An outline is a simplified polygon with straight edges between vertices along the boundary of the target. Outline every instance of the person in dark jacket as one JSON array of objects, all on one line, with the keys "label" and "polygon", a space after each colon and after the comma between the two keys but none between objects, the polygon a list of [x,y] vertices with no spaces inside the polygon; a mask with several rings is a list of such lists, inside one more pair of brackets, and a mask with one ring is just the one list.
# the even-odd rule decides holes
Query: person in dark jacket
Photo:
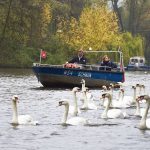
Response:
[{"label": "person in dark jacket", "polygon": [[106,55],[104,55],[104,56],[101,63],[100,64],[100,65],[105,67],[101,67],[101,70],[104,70],[106,67],[106,70],[110,70],[114,68],[117,68],[117,65],[111,61],[110,62],[110,58]]},{"label": "person in dark jacket", "polygon": [[73,63],[82,64],[86,64],[87,63],[87,59],[84,57],[84,53],[82,49],[78,50],[78,55],[74,57],[74,58],[67,62],[69,63]]}]

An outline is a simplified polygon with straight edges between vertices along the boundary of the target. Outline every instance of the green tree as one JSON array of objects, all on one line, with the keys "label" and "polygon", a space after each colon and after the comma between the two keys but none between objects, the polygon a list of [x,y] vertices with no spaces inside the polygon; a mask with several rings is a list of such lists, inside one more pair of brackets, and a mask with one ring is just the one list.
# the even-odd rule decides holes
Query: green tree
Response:
[{"label": "green tree", "polygon": [[62,28],[63,34],[61,34],[62,38],[63,39],[70,45],[74,47],[83,47],[87,49],[90,47],[91,47],[96,50],[101,49],[107,49],[107,46],[112,44],[115,40],[116,36],[117,38],[118,33],[117,17],[116,16],[113,12],[108,10],[105,6],[93,6],[95,7],[85,8],[83,11],[79,19],[79,21],[74,18],[71,19],[70,23],[64,22],[63,21],[62,26],[65,28]]}]

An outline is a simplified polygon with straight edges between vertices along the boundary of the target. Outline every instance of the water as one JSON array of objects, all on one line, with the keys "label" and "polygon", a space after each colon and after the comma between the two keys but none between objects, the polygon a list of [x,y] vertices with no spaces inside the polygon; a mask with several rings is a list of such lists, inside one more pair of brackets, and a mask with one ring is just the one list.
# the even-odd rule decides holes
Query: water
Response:
[{"label": "water", "polygon": [[[1,90],[0,99],[0,150],[51,150],[62,149],[66,150],[75,149],[89,150],[93,149],[98,150],[102,149],[103,150],[136,150],[140,149],[149,150],[150,140],[150,130],[142,131],[135,127],[139,124],[139,119],[132,117],[129,119],[111,119],[105,120],[100,118],[103,109],[100,105],[98,110],[92,110],[82,113],[81,115],[90,120],[92,124],[91,126],[64,126],[60,125],[60,124],[64,109],[63,107],[57,107],[58,101],[65,98],[72,100],[72,94],[69,89],[44,89],[40,83],[38,83],[36,78],[31,70],[15,69],[0,69],[0,92]],[[16,93],[19,97],[19,101],[18,108],[19,114],[30,114],[34,119],[39,121],[40,125],[36,126],[26,125],[20,125],[15,127],[10,124],[12,117],[12,112],[11,97]],[[131,90],[131,86],[140,83],[146,85],[146,93],[149,93],[150,87],[150,73],[138,72],[126,72],[125,95],[132,95],[133,91]],[[97,100],[96,103],[99,104],[98,100],[100,95],[100,90],[91,90],[94,96]],[[132,114],[135,112],[135,108],[125,110],[130,114]],[[80,93],[76,96],[81,97]],[[81,102],[78,104],[81,105]]]}]

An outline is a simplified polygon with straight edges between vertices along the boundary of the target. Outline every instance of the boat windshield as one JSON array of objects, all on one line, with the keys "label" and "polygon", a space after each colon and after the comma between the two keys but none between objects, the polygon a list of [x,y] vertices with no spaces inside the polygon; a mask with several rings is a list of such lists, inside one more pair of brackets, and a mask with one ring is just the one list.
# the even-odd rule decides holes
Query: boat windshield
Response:
[{"label": "boat windshield", "polygon": [[[86,54],[85,54],[88,60],[88,64],[96,65],[100,65],[100,63],[101,63],[104,56],[105,55],[107,55],[113,63],[115,63],[118,67],[116,68],[122,71],[124,70],[123,55],[121,51],[85,51]],[[109,68],[108,69],[109,71]]]}]

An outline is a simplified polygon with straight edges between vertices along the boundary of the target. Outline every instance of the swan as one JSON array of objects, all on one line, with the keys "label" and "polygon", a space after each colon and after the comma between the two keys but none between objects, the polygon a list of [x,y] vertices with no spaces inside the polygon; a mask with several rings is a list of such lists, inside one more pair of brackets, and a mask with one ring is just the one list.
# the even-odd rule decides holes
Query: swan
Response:
[{"label": "swan", "polygon": [[[90,91],[89,93],[89,88],[88,87],[85,87],[85,80],[83,78],[81,81],[82,87],[82,91],[86,88],[87,90],[86,95],[88,100],[89,99],[91,101],[93,101],[94,97]],[[83,93],[83,98],[85,96]]]},{"label": "swan", "polygon": [[128,117],[128,116],[125,111],[124,113],[119,109],[111,109],[109,110],[110,105],[112,100],[112,95],[109,93],[104,93],[106,94],[102,94],[102,98],[108,98],[108,102],[107,105],[104,110],[101,116],[101,118],[113,118],[111,119],[118,118],[124,118]]},{"label": "swan", "polygon": [[136,103],[136,87],[134,86],[132,86],[132,88],[134,92],[133,91],[133,96],[124,95],[124,89],[121,88],[120,90],[121,92],[121,97],[119,98],[120,102],[123,102],[121,103],[125,106],[131,107],[130,106]]},{"label": "swan", "polygon": [[[113,98],[113,84],[110,84],[111,86],[107,88],[107,86],[103,85],[102,88],[103,90],[101,95],[107,92],[108,94],[109,92],[112,96]],[[103,96],[100,96],[100,100],[102,99],[102,106],[106,107],[108,102],[108,100],[104,98],[101,98]]]},{"label": "swan", "polygon": [[145,93],[145,85],[141,84],[136,84],[136,87],[138,92],[138,96],[146,94]]},{"label": "swan", "polygon": [[[89,92],[89,89],[87,87],[83,88],[82,92],[83,92],[83,96],[84,96],[84,103],[83,106],[81,108],[83,110],[83,109],[86,109],[87,110],[89,109],[89,110],[97,110],[98,108],[94,102],[93,100],[93,96],[92,95],[90,95],[90,93],[88,93]],[[87,93],[88,93],[88,94]]]},{"label": "swan", "polygon": [[[118,98],[112,98],[112,100],[110,106],[112,108],[129,108],[130,106],[130,104],[124,100],[124,94],[122,89],[120,89]],[[107,107],[108,103],[108,97],[104,98],[106,99],[103,98],[103,106],[106,107]],[[109,93],[110,95],[112,94],[110,93]]]},{"label": "swan", "polygon": [[83,97],[83,106],[80,108],[83,110],[88,110],[88,104],[86,92],[86,88],[84,88],[82,89]]},{"label": "swan", "polygon": [[128,107],[133,105],[136,104],[136,87],[134,86],[132,86],[133,92],[133,96],[124,95],[124,89],[121,88],[120,90],[121,92],[121,98],[120,96],[119,100],[122,101],[123,105],[129,106]]},{"label": "swan", "polygon": [[83,79],[82,78],[80,83],[82,84],[82,89],[86,88],[85,87],[85,80]]},{"label": "swan", "polygon": [[[83,79],[81,79],[81,82],[80,82],[82,86],[81,89],[82,92],[85,87],[85,80]],[[84,93],[82,93],[82,95],[80,99],[83,103],[84,101]]]},{"label": "swan", "polygon": [[80,113],[81,113],[80,109],[78,108],[77,99],[76,93],[78,92],[80,88],[76,87],[75,87],[72,89],[74,101],[74,105],[72,107],[70,104],[69,110],[69,114],[73,114],[71,115],[76,116]]},{"label": "swan", "polygon": [[146,108],[144,113],[140,121],[139,128],[140,129],[145,130],[146,129],[150,129],[150,119],[147,119],[147,117],[150,105],[150,96],[146,95],[142,95],[137,98],[138,101],[142,100],[146,100]]},{"label": "swan", "polygon": [[12,124],[15,125],[22,125],[20,124],[25,125],[38,125],[38,121],[34,121],[32,117],[29,115],[19,115],[18,117],[17,104],[18,100],[18,96],[17,95],[13,95],[12,100],[13,111]]},{"label": "swan", "polygon": [[[143,95],[145,95],[145,85],[141,84],[136,84],[136,86],[138,89],[138,96]],[[141,100],[143,101],[139,101],[139,103],[146,103],[146,100]]]},{"label": "swan", "polygon": [[145,109],[144,108],[140,108],[140,104],[138,98],[136,98],[136,110],[134,115],[138,117],[142,117],[145,111]]},{"label": "swan", "polygon": [[62,124],[64,125],[68,124],[69,125],[75,125],[73,126],[80,125],[85,125],[89,123],[90,122],[86,119],[82,117],[76,117],[78,116],[73,117],[68,120],[67,118],[68,118],[69,104],[70,103],[66,100],[62,101],[59,101],[59,106],[60,106],[64,105],[65,107],[65,112],[62,120]]}]

